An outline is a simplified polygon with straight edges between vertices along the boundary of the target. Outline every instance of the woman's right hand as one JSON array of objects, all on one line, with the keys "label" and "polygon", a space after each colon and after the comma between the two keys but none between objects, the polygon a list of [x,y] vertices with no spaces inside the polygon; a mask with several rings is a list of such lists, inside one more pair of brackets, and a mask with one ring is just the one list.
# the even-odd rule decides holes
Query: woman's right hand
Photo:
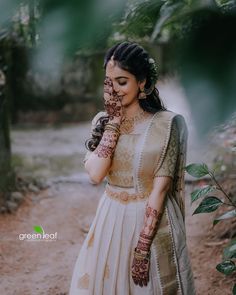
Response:
[{"label": "woman's right hand", "polygon": [[110,121],[114,121],[118,123],[121,123],[122,115],[123,115],[123,111],[120,96],[119,98],[113,87],[113,85],[112,80],[108,77],[106,77],[104,81],[104,107],[106,111],[109,116],[109,119]]}]

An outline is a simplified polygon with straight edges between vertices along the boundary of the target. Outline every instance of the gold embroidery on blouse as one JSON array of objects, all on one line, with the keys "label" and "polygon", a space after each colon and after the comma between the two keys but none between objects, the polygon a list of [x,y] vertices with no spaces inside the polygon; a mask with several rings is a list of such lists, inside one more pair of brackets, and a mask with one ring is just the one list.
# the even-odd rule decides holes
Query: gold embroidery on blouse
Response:
[{"label": "gold embroidery on blouse", "polygon": [[132,187],[133,185],[133,161],[135,145],[136,141],[139,138],[133,136],[129,138],[125,137],[120,137],[117,145],[116,148],[112,162],[112,164],[107,176],[108,181],[110,184],[117,185],[124,187]]},{"label": "gold embroidery on blouse", "polygon": [[81,277],[79,278],[78,283],[78,288],[81,289],[88,289],[89,285],[89,275],[90,274],[86,273]]},{"label": "gold embroidery on blouse", "polygon": [[122,121],[120,126],[120,130],[121,134],[129,134],[133,132],[134,130],[134,126],[138,123],[140,123],[144,121],[149,115],[149,113],[145,112],[142,108],[136,115],[130,118],[126,118],[126,116]]},{"label": "gold embroidery on blouse", "polygon": [[92,247],[94,240],[94,234],[93,232],[88,242],[87,247],[87,248]]},{"label": "gold embroidery on blouse", "polygon": [[155,175],[156,177],[159,176],[169,176],[173,178],[173,180],[175,175],[176,169],[176,164],[178,156],[178,145],[179,147],[178,140],[178,130],[175,124],[173,124],[172,128],[169,142],[168,147],[166,152],[165,157],[162,164],[160,168]]}]

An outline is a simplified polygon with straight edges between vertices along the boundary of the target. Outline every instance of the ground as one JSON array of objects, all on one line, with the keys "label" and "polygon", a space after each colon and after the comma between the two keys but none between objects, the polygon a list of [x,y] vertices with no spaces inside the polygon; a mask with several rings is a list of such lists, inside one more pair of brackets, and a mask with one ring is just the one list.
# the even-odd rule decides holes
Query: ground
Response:
[{"label": "ground", "polygon": [[[76,125],[35,129],[13,128],[12,135],[13,160],[19,172],[24,176],[33,175],[37,178],[47,180],[49,188],[36,192],[27,192],[23,201],[15,213],[0,215],[0,266],[0,272],[1,280],[0,295],[64,295],[68,293],[74,265],[84,239],[95,214],[98,202],[104,188],[104,183],[98,186],[90,184],[87,174],[83,171],[82,159],[85,150],[83,144],[88,135],[90,123],[81,123]],[[186,220],[187,238],[197,291],[197,295],[227,295],[232,293],[233,278],[228,278],[216,271],[215,266],[222,258],[222,250],[228,240],[212,239],[212,222],[213,218],[211,214],[192,215],[193,209],[196,205],[190,206],[190,194],[194,189],[194,183],[191,178],[187,177],[186,190]],[[25,241],[19,240],[19,235],[25,233],[32,233],[35,225],[41,225],[46,233],[57,233],[57,241]],[[195,161],[198,157],[193,139],[190,138],[188,159],[188,163]]]}]

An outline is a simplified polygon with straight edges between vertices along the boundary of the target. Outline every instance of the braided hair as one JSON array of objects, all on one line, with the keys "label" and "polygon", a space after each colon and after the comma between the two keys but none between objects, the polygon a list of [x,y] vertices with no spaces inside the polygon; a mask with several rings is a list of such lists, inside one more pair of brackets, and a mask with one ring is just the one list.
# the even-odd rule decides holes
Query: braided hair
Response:
[{"label": "braided hair", "polygon": [[[146,50],[135,42],[131,42],[125,41],[116,44],[109,48],[105,55],[104,59],[103,68],[106,69],[107,64],[113,55],[113,59],[118,66],[122,69],[129,72],[135,76],[137,81],[142,81],[146,80],[144,91],[146,92],[146,99],[139,99],[139,104],[141,108],[145,111],[153,114],[160,111],[165,111],[167,110],[159,96],[159,91],[155,86],[157,79],[157,71],[156,67],[155,62],[149,55]],[[103,116],[98,119],[98,123],[92,132],[92,138],[87,140],[85,143],[87,149],[91,151],[95,150],[99,143],[102,137],[104,131],[105,125],[108,121],[108,116]]]}]

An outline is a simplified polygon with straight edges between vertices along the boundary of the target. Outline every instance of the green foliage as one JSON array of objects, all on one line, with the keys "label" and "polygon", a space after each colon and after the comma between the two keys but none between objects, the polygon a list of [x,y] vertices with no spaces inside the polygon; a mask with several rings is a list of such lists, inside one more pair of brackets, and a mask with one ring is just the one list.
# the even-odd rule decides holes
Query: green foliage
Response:
[{"label": "green foliage", "polygon": [[216,266],[216,269],[220,272],[226,275],[229,275],[233,273],[236,269],[235,263],[231,260],[226,260],[222,262]]},{"label": "green foliage", "polygon": [[[109,44],[126,39],[150,43],[161,43],[169,42],[171,50],[166,59],[178,72],[193,110],[193,116],[198,125],[198,129],[202,135],[206,135],[206,131],[211,127],[224,121],[232,112],[235,108],[235,84],[236,38],[234,29],[236,25],[235,1],[215,0],[210,1],[180,0],[175,1],[169,0],[131,0],[127,1],[123,0],[110,1],[90,0],[86,1],[80,0],[65,1],[45,0],[21,1],[30,8],[29,25],[16,24],[16,31],[29,44],[37,43],[37,49],[34,53],[32,61],[33,70],[49,72],[59,80],[63,62],[65,57],[72,56],[76,51],[89,52],[106,49]],[[19,1],[15,0],[5,1],[0,2],[0,16],[6,13],[9,17],[10,11],[16,10]],[[38,7],[38,13],[34,14],[34,7]],[[36,19],[40,14],[40,20]]]},{"label": "green foliage", "polygon": [[152,0],[150,1],[143,1],[145,2],[137,1],[138,2],[133,1],[129,1],[129,3],[127,6],[126,11],[121,20],[115,25],[114,30],[119,32],[123,37],[123,39],[136,39],[144,38],[152,33],[156,20],[159,14],[160,9],[163,3],[159,0],[159,1]]},{"label": "green foliage", "polygon": [[209,170],[206,164],[204,163],[200,164],[196,163],[192,164],[191,164],[185,167],[186,171],[192,176],[198,178],[202,177],[208,174],[209,174]]},{"label": "green foliage", "polygon": [[183,0],[173,1],[165,0],[154,3],[150,0],[142,3],[135,1],[136,5],[130,5],[126,17],[121,21],[120,31],[118,25],[116,29],[125,37],[130,36],[138,40],[143,37],[147,42],[158,43],[168,42],[170,44],[171,52],[168,58],[169,63],[178,73],[193,110],[193,117],[198,126],[199,135],[205,136],[210,128],[225,121],[236,107],[235,92],[235,85],[236,37],[234,29],[236,25],[236,6],[235,1],[209,1]]},{"label": "green foliage", "polygon": [[194,214],[205,213],[209,213],[214,211],[218,209],[218,207],[222,205],[224,203],[221,200],[216,197],[210,196],[211,197],[206,197],[200,204],[197,208],[193,213],[194,216]]},{"label": "green foliage", "polygon": [[201,197],[208,194],[216,189],[214,188],[216,187],[210,186],[209,185],[203,188],[197,189],[191,193],[191,203],[192,203]]},{"label": "green foliage", "polygon": [[216,224],[221,220],[232,218],[236,217],[236,210],[234,209],[232,210],[231,210],[218,217],[214,219],[213,224],[214,225]]},{"label": "green foliage", "polygon": [[[226,193],[225,191],[219,183],[216,178],[215,172],[210,170],[208,166],[204,163],[200,164],[196,163],[193,163],[185,167],[185,170],[192,176],[198,178],[208,175],[210,176],[215,185],[208,185],[202,188],[196,190],[191,193],[191,201],[192,203],[196,201],[201,198],[204,198],[192,214],[209,213],[217,210],[222,205],[229,207],[230,210],[219,216],[215,218],[213,222],[213,226],[217,224],[219,221],[226,220],[232,218],[236,218],[236,200],[233,199],[232,195]],[[235,258],[236,260],[236,239],[232,239],[226,248],[224,248],[223,256],[223,260],[221,263],[217,264],[216,269],[220,272],[226,275],[230,275],[236,271]],[[213,193],[217,191],[222,193],[222,200],[215,196],[208,196],[209,193]],[[235,284],[232,290],[232,294],[235,294],[236,290]],[[234,207],[234,209],[231,208]]]},{"label": "green foliage", "polygon": [[236,258],[236,239],[232,239],[234,240],[231,240],[228,246],[224,248],[224,250],[223,255],[224,259],[229,259]]}]

